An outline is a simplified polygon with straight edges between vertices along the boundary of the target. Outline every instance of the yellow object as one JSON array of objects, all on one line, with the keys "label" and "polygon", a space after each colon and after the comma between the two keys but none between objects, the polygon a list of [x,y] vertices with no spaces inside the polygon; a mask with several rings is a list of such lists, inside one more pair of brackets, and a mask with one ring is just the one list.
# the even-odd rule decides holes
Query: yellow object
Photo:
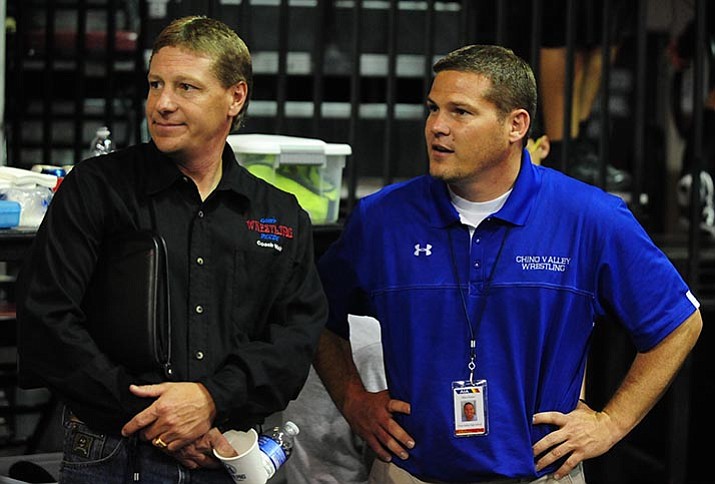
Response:
[{"label": "yellow object", "polygon": [[311,218],[315,222],[325,221],[327,217],[330,200],[326,197],[320,195],[312,191],[294,179],[284,176],[281,170],[274,170],[272,166],[263,164],[254,164],[246,166],[247,170],[258,177],[263,179],[280,189],[295,195],[301,207],[309,213]]}]

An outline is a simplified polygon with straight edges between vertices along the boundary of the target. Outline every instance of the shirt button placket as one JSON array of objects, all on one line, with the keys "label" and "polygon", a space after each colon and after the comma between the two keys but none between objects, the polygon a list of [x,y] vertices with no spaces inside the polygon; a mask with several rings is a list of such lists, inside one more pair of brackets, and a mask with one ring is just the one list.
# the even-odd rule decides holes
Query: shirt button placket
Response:
[{"label": "shirt button placket", "polygon": [[473,235],[472,240],[471,257],[473,257],[470,274],[469,295],[478,294],[483,278],[483,267],[482,262],[483,254],[482,239],[478,230]]},{"label": "shirt button placket", "polygon": [[208,233],[209,215],[202,206],[197,208],[191,236],[191,244],[189,249],[194,263],[190,267],[189,282],[190,280],[189,296],[193,303],[188,323],[188,327],[190,346],[187,357],[191,363],[189,365],[189,378],[204,376],[206,362],[208,362],[207,352],[210,348],[210,340],[207,335],[207,326],[209,322],[209,313],[213,311],[211,294],[206,292],[210,286],[208,279],[210,275],[208,270],[211,253],[211,247]]}]

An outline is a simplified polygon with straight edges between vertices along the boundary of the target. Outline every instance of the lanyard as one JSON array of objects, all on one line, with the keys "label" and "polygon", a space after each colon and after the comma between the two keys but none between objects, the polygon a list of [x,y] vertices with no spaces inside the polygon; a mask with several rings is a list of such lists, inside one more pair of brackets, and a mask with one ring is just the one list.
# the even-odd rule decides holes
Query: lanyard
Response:
[{"label": "lanyard", "polygon": [[477,328],[474,327],[470,318],[465,296],[461,284],[452,242],[451,229],[447,231],[449,240],[451,260],[453,272],[461,297],[463,309],[470,334],[470,360],[468,364],[469,374],[469,381],[473,385],[473,374],[476,367],[475,361],[476,359],[476,339],[475,335],[482,320],[486,305],[487,299],[496,268],[501,256],[511,226],[506,228],[502,239],[493,265],[487,279],[484,284],[484,291],[483,302],[480,306],[478,313],[477,324]]}]

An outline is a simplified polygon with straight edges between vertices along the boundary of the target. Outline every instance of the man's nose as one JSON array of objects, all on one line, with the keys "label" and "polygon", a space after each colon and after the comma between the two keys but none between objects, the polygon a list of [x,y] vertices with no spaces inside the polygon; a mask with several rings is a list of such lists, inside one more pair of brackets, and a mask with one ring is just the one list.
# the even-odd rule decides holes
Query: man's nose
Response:
[{"label": "man's nose", "polygon": [[176,103],[174,99],[173,93],[168,89],[163,89],[157,94],[156,105],[156,109],[159,111],[172,111],[176,109]]},{"label": "man's nose", "polygon": [[435,135],[444,135],[449,134],[450,129],[447,121],[443,115],[439,111],[431,114],[428,118],[428,128],[431,133]]}]

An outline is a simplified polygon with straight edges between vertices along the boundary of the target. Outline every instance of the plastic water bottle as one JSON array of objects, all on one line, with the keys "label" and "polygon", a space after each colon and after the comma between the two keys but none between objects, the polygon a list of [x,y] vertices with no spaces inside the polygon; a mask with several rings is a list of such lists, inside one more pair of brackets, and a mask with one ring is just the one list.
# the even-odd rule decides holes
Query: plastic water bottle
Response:
[{"label": "plastic water bottle", "polygon": [[258,442],[259,448],[262,452],[263,462],[269,479],[274,475],[278,468],[280,468],[290,456],[293,449],[295,437],[299,432],[298,426],[294,423],[290,421],[286,421],[282,426],[276,426],[268,432],[259,435]]},{"label": "plastic water bottle", "polygon": [[114,151],[114,147],[113,142],[110,136],[110,132],[109,127],[103,126],[97,129],[95,137],[92,140],[90,144],[90,156],[97,156],[107,154]]}]

